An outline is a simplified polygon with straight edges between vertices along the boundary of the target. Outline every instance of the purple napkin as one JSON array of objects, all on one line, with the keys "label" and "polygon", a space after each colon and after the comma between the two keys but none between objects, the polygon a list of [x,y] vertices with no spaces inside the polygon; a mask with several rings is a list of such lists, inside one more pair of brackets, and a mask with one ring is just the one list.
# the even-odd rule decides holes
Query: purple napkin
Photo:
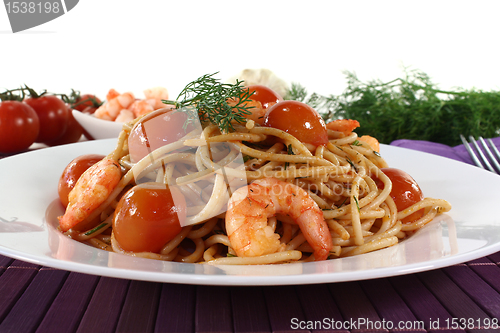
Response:
[{"label": "purple napkin", "polygon": [[[443,144],[426,141],[401,139],[393,141],[390,145],[407,148],[442,156],[467,163],[474,164],[466,149],[464,145],[460,145],[453,147],[448,146]],[[493,142],[498,149],[500,149],[500,137],[492,138]]]}]

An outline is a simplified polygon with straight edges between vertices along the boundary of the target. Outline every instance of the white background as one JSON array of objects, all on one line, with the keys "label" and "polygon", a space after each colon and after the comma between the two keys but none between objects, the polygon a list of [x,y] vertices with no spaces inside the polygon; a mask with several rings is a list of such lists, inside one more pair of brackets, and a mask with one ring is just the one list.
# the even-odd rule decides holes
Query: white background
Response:
[{"label": "white background", "polygon": [[443,90],[457,87],[500,90],[499,42],[500,22],[500,1],[313,1],[296,1],[256,0],[252,1],[80,0],[76,7],[61,17],[23,32],[12,34],[4,6],[0,7],[0,89],[14,88],[26,83],[37,90],[69,93],[71,88],[104,96],[109,88],[138,92],[157,85],[167,87],[174,97],[185,84],[204,74],[220,71],[219,78],[225,79],[247,68],[269,68],[288,82],[300,82],[311,92],[340,94],[346,85],[343,70],[354,71],[362,80],[377,79],[389,80],[402,76],[403,67],[422,70]]}]

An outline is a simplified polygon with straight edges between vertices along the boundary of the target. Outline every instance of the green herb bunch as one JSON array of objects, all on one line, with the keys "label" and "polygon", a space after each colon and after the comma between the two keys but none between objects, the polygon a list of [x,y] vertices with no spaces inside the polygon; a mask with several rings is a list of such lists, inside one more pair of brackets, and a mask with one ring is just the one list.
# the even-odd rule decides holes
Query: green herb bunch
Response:
[{"label": "green herb bunch", "polygon": [[446,91],[438,89],[431,81],[428,75],[420,71],[411,71],[405,70],[405,77],[386,82],[374,80],[365,83],[360,81],[353,72],[345,72],[347,79],[347,87],[341,95],[324,96],[317,94],[308,95],[304,87],[297,84],[293,84],[286,98],[300,100],[310,105],[322,114],[323,118],[327,121],[342,118],[359,120],[361,127],[355,130],[360,135],[368,134],[375,137],[382,143],[389,143],[398,139],[426,140],[441,143],[452,146],[460,144],[459,134],[488,137],[498,136],[500,128],[500,92],[495,91],[487,92],[479,90],[466,90]]},{"label": "green herb bunch", "polygon": [[184,126],[185,128],[191,122],[197,121],[197,117],[202,122],[210,122],[218,126],[222,133],[226,133],[233,129],[233,122],[243,123],[247,122],[245,116],[249,114],[252,107],[247,105],[253,93],[241,85],[242,81],[238,81],[234,84],[222,83],[214,77],[217,73],[204,75],[188,84],[180,93],[175,101],[163,100],[165,104],[173,104],[177,109],[192,110],[197,111],[188,113],[188,119]]}]

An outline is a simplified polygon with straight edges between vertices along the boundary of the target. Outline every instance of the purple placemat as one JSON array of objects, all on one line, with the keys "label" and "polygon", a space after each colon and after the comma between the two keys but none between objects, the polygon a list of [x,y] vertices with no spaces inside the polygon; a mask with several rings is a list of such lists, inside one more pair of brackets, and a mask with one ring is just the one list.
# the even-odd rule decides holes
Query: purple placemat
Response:
[{"label": "purple placemat", "polygon": [[[474,164],[466,149],[464,145],[460,145],[453,147],[448,146],[443,144],[433,142],[418,140],[401,139],[393,141],[390,145],[395,146],[402,147],[438,155],[471,164]],[[500,149],[500,137],[492,138],[493,142],[498,149]]]}]

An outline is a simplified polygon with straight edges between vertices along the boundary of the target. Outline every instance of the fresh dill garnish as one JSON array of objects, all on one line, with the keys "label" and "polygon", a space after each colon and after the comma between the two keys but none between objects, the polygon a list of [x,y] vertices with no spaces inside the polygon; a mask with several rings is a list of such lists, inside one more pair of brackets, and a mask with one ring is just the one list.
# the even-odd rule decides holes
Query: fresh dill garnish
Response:
[{"label": "fresh dill garnish", "polygon": [[360,212],[360,209],[358,199],[356,196],[353,196],[353,198],[356,204],[358,212]]},{"label": "fresh dill garnish", "polygon": [[183,128],[186,128],[190,122],[196,122],[198,117],[201,122],[210,122],[218,126],[222,133],[227,133],[231,130],[234,130],[232,122],[245,123],[246,121],[245,115],[251,114],[251,106],[247,106],[253,93],[240,84],[243,82],[238,80],[234,84],[226,83],[221,83],[219,79],[213,78],[217,73],[204,75],[188,84],[179,94],[175,101],[167,100],[163,100],[163,103],[173,105],[178,109],[186,110],[188,114],[188,118]]},{"label": "fresh dill garnish", "polygon": [[[290,143],[287,147],[287,151],[288,155],[295,155],[293,151],[293,148],[291,144]],[[285,162],[284,169],[286,170],[289,165],[289,162]]]},{"label": "fresh dill garnish", "polygon": [[357,173],[358,171],[356,167],[350,158],[346,158],[346,160]]},{"label": "fresh dill garnish", "polygon": [[377,138],[379,142],[388,144],[397,139],[425,140],[453,146],[461,144],[460,135],[479,137],[497,137],[500,133],[500,91],[485,91],[459,88],[449,91],[439,89],[432,81],[429,75],[421,71],[405,68],[402,77],[386,82],[375,80],[363,82],[352,72],[346,71],[347,88],[339,95],[328,95],[308,94],[304,88],[297,84],[292,84],[287,97],[307,103],[318,111],[326,122],[337,119],[356,119],[362,125],[354,131],[360,136],[367,134]]},{"label": "fresh dill garnish", "polygon": [[340,208],[344,205],[348,198],[346,196],[343,201],[337,208]]},{"label": "fresh dill garnish", "polygon": [[351,145],[356,146],[362,146],[362,144],[358,141],[360,140],[355,140],[355,141],[351,143]]},{"label": "fresh dill garnish", "polygon": [[109,224],[107,223],[102,223],[100,224],[94,228],[88,231],[83,235],[86,235],[87,236],[92,234],[101,229],[107,225]]}]

